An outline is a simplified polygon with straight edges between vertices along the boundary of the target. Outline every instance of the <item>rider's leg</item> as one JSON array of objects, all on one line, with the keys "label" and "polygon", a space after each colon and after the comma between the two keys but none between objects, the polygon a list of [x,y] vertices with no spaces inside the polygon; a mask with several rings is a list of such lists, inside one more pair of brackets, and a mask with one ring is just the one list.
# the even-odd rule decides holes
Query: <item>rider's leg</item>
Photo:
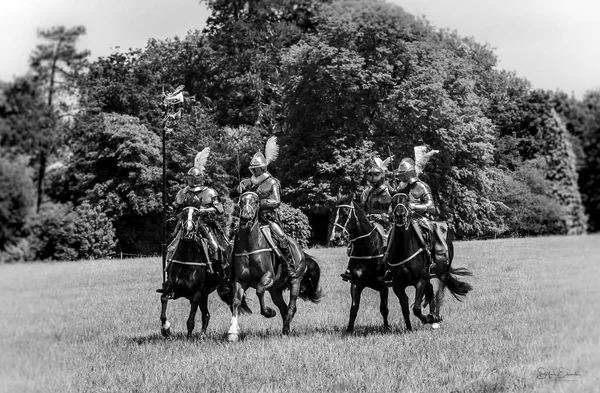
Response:
[{"label": "rider's leg", "polygon": [[389,284],[392,282],[392,273],[390,268],[388,264],[389,255],[394,237],[395,229],[395,224],[391,229],[388,236],[388,241],[386,251],[382,259],[381,264],[386,268],[384,275],[378,280]]},{"label": "rider's leg", "polygon": [[282,253],[283,258],[288,275],[291,278],[297,278],[298,276],[294,262],[293,257],[291,253],[289,240],[285,234],[280,226],[277,223],[273,222],[270,225],[273,236],[278,246]]}]

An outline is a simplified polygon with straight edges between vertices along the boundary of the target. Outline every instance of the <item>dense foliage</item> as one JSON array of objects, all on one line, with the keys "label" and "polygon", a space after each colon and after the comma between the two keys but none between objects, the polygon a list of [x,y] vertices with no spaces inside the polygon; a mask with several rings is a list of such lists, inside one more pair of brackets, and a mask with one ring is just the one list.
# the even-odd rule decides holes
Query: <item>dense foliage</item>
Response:
[{"label": "dense foliage", "polygon": [[[167,201],[172,201],[198,151],[211,147],[205,182],[218,191],[227,208],[222,223],[227,233],[235,228],[234,204],[238,180],[249,175],[247,167],[251,157],[271,135],[279,136],[280,156],[268,169],[283,182],[285,203],[281,210],[286,230],[305,246],[312,233],[320,235],[311,241],[324,244],[327,230],[310,228],[309,222],[325,224],[340,186],[359,193],[366,184],[363,177],[365,161],[370,154],[395,155],[394,168],[403,157],[413,156],[413,146],[424,144],[440,151],[429,163],[422,177],[430,186],[442,218],[452,223],[459,238],[576,234],[600,228],[600,200],[596,191],[600,183],[600,91],[590,91],[581,102],[561,92],[533,91],[527,81],[510,72],[498,70],[496,56],[489,46],[432,25],[394,5],[379,0],[283,1],[206,0],[212,13],[203,31],[190,31],[186,37],[161,40],[149,39],[146,48],[117,52],[89,63],[86,51],[77,51],[76,42],[86,29],[57,27],[39,32],[44,42],[33,51],[31,76],[2,84],[0,99],[0,149],[10,159],[1,161],[3,184],[8,184],[0,208],[2,224],[0,249],[11,250],[12,259],[43,258],[83,258],[96,256],[89,246],[82,255],[71,251],[74,244],[85,244],[61,228],[63,218],[36,215],[31,207],[44,208],[45,203],[73,222],[86,222],[75,218],[97,214],[86,229],[74,224],[83,235],[93,228],[98,238],[86,241],[103,249],[148,254],[160,252],[162,193],[162,91],[181,84],[186,87],[183,114],[176,127],[166,133]],[[60,236],[67,239],[65,245],[53,245]],[[38,230],[46,224],[48,233]]]}]

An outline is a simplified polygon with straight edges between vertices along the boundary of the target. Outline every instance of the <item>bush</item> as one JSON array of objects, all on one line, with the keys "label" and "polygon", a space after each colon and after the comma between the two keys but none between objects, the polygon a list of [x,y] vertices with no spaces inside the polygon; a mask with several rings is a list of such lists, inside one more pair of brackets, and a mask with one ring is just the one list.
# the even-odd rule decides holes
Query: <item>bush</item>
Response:
[{"label": "bush", "polygon": [[308,218],[303,212],[287,204],[281,203],[279,210],[280,218],[283,229],[287,235],[297,240],[300,246],[304,248],[308,246],[308,242],[312,233]]},{"label": "bush", "polygon": [[73,208],[71,204],[46,204],[40,213],[32,220],[30,241],[35,260],[75,260],[107,257],[114,253],[115,244],[115,232],[111,222],[99,207],[95,207],[85,204]]},{"label": "bush", "polygon": [[498,198],[506,207],[503,215],[505,223],[508,228],[504,235],[515,236],[532,236],[562,234],[567,234],[567,229],[563,220],[564,209],[558,202],[546,195],[548,187],[541,170],[532,165],[526,165],[514,172],[507,172],[502,174],[499,184],[499,190]]},{"label": "bush", "polygon": [[0,250],[4,249],[8,246],[15,246],[24,235],[25,226],[30,210],[33,205],[33,185],[24,165],[12,162],[4,158],[0,158]]}]

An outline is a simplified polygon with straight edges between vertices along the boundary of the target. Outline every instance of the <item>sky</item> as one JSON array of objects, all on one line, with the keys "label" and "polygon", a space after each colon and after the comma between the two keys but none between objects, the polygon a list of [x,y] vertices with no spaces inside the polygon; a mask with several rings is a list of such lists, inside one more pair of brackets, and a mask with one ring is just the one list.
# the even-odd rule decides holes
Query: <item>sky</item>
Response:
[{"label": "sky", "polygon": [[[587,90],[600,88],[600,0],[386,0],[404,8],[407,12],[424,16],[436,26],[455,30],[462,36],[474,37],[477,42],[490,44],[497,56],[500,68],[516,72],[518,76],[528,79],[534,88],[563,91],[581,99]],[[36,32],[38,28],[47,28],[57,25],[73,26],[84,25],[88,33],[79,41],[78,48],[91,50],[92,60],[100,56],[106,56],[119,49],[125,51],[131,48],[144,48],[149,38],[164,39],[176,36],[184,37],[188,31],[202,28],[209,14],[204,3],[193,0],[3,0],[0,15],[0,80],[8,81],[27,72],[28,58],[38,41]]]}]

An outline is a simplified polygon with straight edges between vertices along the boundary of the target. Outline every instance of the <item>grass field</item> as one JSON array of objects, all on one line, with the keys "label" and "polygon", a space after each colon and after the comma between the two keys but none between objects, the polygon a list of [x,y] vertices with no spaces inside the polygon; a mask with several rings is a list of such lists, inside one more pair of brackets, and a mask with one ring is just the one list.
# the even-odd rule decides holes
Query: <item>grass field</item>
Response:
[{"label": "grass field", "polygon": [[390,293],[391,332],[384,332],[378,309],[378,293],[365,289],[354,335],[344,334],[350,304],[349,285],[338,278],[347,263],[344,248],[310,250],[321,262],[324,298],[320,304],[300,302],[290,336],[281,336],[281,318],[265,319],[259,315],[258,302],[252,289],[247,292],[254,315],[241,317],[242,341],[230,344],[223,340],[231,318],[227,307],[213,293],[210,306],[212,317],[206,338],[199,337],[200,314],[197,318],[197,332],[191,340],[185,338],[188,303],[185,299],[170,302],[169,317],[176,334],[168,340],[159,335],[160,295],[154,292],[161,282],[160,259],[89,261],[74,263],[41,263],[0,266],[0,392],[285,392],[355,391],[434,392],[600,392],[600,319],[598,313],[600,301],[600,236],[585,236],[462,242],[455,243],[455,266],[469,268],[475,275],[466,279],[475,287],[462,304],[447,295],[441,313],[445,320],[435,332],[412,317],[414,332],[406,333],[397,298]]}]

